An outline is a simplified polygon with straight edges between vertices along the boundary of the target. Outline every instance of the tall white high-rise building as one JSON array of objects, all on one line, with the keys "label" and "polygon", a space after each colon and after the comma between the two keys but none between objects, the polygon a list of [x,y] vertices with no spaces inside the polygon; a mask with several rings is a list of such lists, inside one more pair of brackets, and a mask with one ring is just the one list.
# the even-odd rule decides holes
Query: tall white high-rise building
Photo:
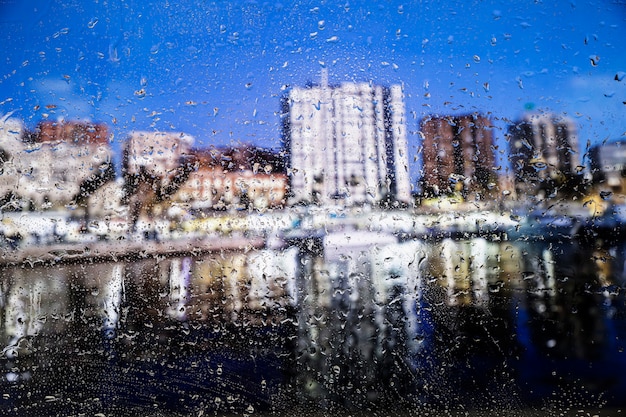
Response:
[{"label": "tall white high-rise building", "polygon": [[289,155],[292,203],[337,204],[346,206],[387,201],[411,204],[411,190],[408,165],[408,149],[406,131],[404,98],[401,86],[397,85],[387,88],[366,83],[344,83],[339,86],[328,86],[326,74],[322,74],[322,85],[302,88],[293,88],[283,102],[285,115],[283,135]]}]

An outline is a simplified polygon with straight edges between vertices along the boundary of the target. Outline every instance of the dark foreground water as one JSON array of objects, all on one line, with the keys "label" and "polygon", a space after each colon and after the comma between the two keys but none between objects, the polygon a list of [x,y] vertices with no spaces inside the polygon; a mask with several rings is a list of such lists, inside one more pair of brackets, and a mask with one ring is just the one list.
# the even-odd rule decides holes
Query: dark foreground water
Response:
[{"label": "dark foreground water", "polygon": [[626,404],[626,367],[625,244],[580,243],[565,238],[530,242],[501,242],[482,239],[399,242],[394,236],[355,232],[304,240],[287,249],[221,253],[195,258],[137,259],[131,262],[67,265],[7,267],[2,270],[0,301],[1,383],[0,414],[26,416],[67,415],[297,415],[571,415],[618,414]]}]

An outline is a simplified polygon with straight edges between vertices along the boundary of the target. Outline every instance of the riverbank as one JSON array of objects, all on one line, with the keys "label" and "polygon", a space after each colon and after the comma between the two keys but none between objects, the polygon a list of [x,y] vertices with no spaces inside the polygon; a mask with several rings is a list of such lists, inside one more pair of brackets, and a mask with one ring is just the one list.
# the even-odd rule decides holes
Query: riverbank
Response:
[{"label": "riverbank", "polygon": [[220,236],[203,238],[183,238],[174,240],[162,241],[131,240],[127,239],[113,240],[106,240],[84,243],[68,243],[37,246],[33,245],[17,250],[6,248],[0,249],[0,264],[8,265],[25,264],[44,264],[105,261],[115,261],[127,259],[139,259],[165,256],[196,255],[220,251],[244,251],[264,247],[265,239],[258,237],[234,237]]}]

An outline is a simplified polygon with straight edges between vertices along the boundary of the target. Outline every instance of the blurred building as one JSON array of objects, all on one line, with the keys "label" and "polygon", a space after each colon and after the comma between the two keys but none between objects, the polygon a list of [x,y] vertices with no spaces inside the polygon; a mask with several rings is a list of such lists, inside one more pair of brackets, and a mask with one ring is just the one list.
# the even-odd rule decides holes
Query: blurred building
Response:
[{"label": "blurred building", "polygon": [[114,179],[115,174],[112,159],[112,151],[109,145],[108,129],[105,125],[86,122],[57,122],[47,121],[41,122],[33,132],[27,131],[19,121],[5,120],[0,123],[0,209],[4,211],[63,209],[67,206],[78,207],[85,206],[87,198],[97,189],[107,182]]},{"label": "blurred building", "polygon": [[421,189],[426,197],[449,195],[458,191],[467,199],[472,193],[476,199],[485,199],[496,191],[498,181],[495,169],[495,157],[493,149],[493,139],[490,120],[483,116],[475,114],[459,116],[429,117],[422,120],[420,128],[423,140],[423,176],[421,182]]},{"label": "blurred building", "polygon": [[118,178],[114,181],[110,181],[100,187],[91,194],[87,200],[87,206],[90,217],[101,219],[106,219],[127,218],[127,210],[129,208],[121,203],[124,197],[123,178]]},{"label": "blurred building", "polygon": [[601,184],[617,192],[624,193],[626,190],[626,136],[600,145],[592,147],[589,152],[590,158],[592,179],[595,184]]},{"label": "blurred building", "polygon": [[123,204],[128,204],[130,219],[134,225],[141,214],[150,217],[154,215],[153,211],[156,207],[160,207],[159,203],[175,194],[178,189],[187,179],[194,166],[195,159],[191,148],[194,142],[194,137],[178,132],[145,132],[137,131],[130,134],[123,151],[123,165],[124,193]]},{"label": "blurred building", "polygon": [[591,185],[587,191],[588,198],[584,199],[590,209],[592,209],[592,214],[598,215],[604,212],[609,208],[611,204],[617,204],[622,205],[626,204],[626,137],[622,137],[593,147],[589,151],[590,162],[591,168]]},{"label": "blurred building", "polygon": [[215,148],[196,151],[196,167],[171,199],[172,204],[183,205],[185,209],[194,211],[213,210],[222,210],[236,208],[255,208],[260,209],[284,207],[287,188],[287,178],[282,157],[271,151],[244,145],[236,148],[220,149]]},{"label": "blurred building", "polygon": [[175,132],[162,132],[158,131],[150,132],[137,131],[131,133],[126,143],[124,150],[124,172],[129,175],[137,175],[143,172],[162,178],[169,176],[179,167],[183,159],[187,157],[190,153],[194,140],[192,136],[183,133]]},{"label": "blurred building", "polygon": [[579,189],[582,179],[582,175],[578,150],[578,141],[576,125],[571,119],[553,114],[534,114],[527,114],[520,120],[511,126],[508,130],[511,162],[515,178],[516,195],[521,196],[554,196],[558,193],[568,195],[583,191]]},{"label": "blurred building", "polygon": [[325,205],[337,204],[346,206],[390,202],[411,203],[411,192],[408,165],[408,149],[406,133],[404,99],[402,87],[398,85],[387,88],[366,83],[345,83],[338,86],[329,86],[324,74],[321,85],[293,88],[283,100],[284,121],[283,135],[289,158],[289,167],[291,203],[309,203]]}]

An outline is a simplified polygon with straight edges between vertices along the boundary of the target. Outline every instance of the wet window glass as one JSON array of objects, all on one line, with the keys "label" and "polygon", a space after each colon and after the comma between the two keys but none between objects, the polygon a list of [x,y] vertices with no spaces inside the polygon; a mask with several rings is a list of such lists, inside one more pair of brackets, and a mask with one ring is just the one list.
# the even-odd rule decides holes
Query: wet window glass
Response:
[{"label": "wet window glass", "polygon": [[81,415],[558,415],[619,413],[626,405],[626,121],[626,6],[622,1],[496,2],[336,1],[262,2],[19,1],[0,0],[0,33],[4,42],[0,73],[0,414],[26,416]]}]

